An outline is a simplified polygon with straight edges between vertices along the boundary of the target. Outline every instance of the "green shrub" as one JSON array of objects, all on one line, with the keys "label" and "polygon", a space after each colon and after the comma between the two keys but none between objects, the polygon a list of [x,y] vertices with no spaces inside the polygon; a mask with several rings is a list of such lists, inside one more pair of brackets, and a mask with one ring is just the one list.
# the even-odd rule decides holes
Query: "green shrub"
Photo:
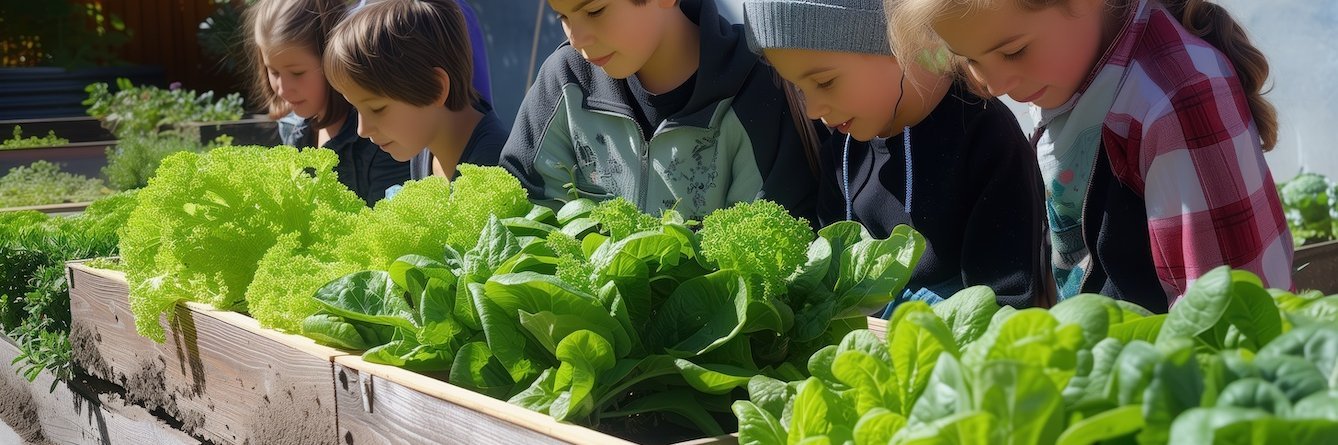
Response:
[{"label": "green shrub", "polygon": [[16,207],[63,203],[92,201],[110,193],[101,180],[89,178],[61,171],[57,165],[46,161],[38,161],[28,165],[11,169],[8,174],[0,178],[0,207]]}]

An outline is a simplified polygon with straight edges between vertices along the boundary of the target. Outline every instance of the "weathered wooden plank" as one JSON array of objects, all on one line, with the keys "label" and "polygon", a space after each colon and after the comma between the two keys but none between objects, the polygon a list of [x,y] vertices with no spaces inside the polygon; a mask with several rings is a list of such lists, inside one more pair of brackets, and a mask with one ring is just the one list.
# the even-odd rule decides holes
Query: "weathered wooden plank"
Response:
[{"label": "weathered wooden plank", "polygon": [[0,418],[0,443],[7,444],[16,444],[25,443],[24,438],[19,435],[15,430],[8,425]]},{"label": "weathered wooden plank", "polygon": [[[335,379],[338,408],[340,436],[346,444],[422,443],[525,444],[614,444],[633,445],[629,441],[580,426],[558,422],[549,416],[455,386],[441,380],[392,366],[369,363],[355,355],[335,358]],[[730,445],[738,443],[734,436],[722,436],[717,438],[705,438],[684,442],[678,445]]]},{"label": "weathered wooden plank", "polygon": [[336,358],[335,371],[340,435],[346,444],[375,444],[466,443],[482,445],[523,443],[533,444],[597,443],[631,445],[628,442],[581,427],[556,422],[551,417],[522,408],[400,368],[369,363],[354,355]]},{"label": "weathered wooden plank", "polygon": [[19,211],[36,211],[56,216],[82,213],[92,202],[80,202],[78,203],[65,203],[18,207],[0,208],[0,213]]},{"label": "weathered wooden plank", "polygon": [[255,320],[234,312],[215,311],[201,304],[178,305],[175,320],[159,319],[167,331],[167,341],[161,345],[136,333],[123,273],[92,269],[73,262],[69,268],[72,322],[71,337],[74,362],[95,376],[122,386],[133,403],[162,410],[181,422],[184,431],[216,443],[329,443],[337,441],[332,359],[344,352],[314,344],[310,339],[260,328]]},{"label": "weathered wooden plank", "polygon": [[118,394],[98,394],[79,383],[57,383],[54,390],[50,390],[55,377],[46,371],[42,373],[31,383],[16,374],[17,367],[10,364],[19,353],[17,348],[6,340],[0,340],[0,395],[0,418],[5,424],[0,430],[8,430],[0,434],[0,443],[115,444],[151,443],[156,444],[199,444],[199,441],[159,420],[141,407],[125,404]]}]

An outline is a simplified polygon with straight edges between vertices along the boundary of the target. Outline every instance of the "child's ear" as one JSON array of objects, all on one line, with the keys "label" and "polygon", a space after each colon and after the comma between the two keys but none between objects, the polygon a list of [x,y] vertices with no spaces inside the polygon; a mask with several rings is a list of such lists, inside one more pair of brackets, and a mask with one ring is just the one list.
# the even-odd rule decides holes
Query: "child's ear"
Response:
[{"label": "child's ear", "polygon": [[663,9],[676,8],[679,0],[655,0],[656,6]]},{"label": "child's ear", "polygon": [[440,85],[440,95],[436,98],[435,103],[445,106],[449,97],[450,97],[451,90],[450,75],[442,68],[436,67],[433,68],[436,75],[436,78]]}]

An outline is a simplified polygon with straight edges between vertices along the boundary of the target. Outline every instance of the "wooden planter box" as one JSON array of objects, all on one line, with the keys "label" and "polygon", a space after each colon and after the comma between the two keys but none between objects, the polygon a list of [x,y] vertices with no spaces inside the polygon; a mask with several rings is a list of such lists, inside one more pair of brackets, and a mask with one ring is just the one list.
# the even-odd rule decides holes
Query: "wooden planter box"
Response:
[{"label": "wooden planter box", "polygon": [[[335,358],[335,374],[340,436],[347,443],[357,444],[372,443],[378,444],[463,443],[486,445],[499,444],[591,444],[634,445],[629,441],[580,426],[558,422],[548,415],[532,411],[401,368],[365,362],[360,356],[350,355]],[[737,444],[737,438],[729,435],[682,442],[676,445]]]},{"label": "wooden planter box", "polygon": [[220,135],[228,135],[233,138],[232,145],[250,145],[273,146],[280,145],[281,141],[279,137],[276,122],[264,117],[251,117],[240,120],[224,122],[192,123],[187,126],[198,128],[201,143],[207,144]]},{"label": "wooden planter box", "polygon": [[0,443],[117,444],[199,444],[199,441],[171,427],[140,407],[126,404],[119,394],[100,392],[82,382],[59,383],[51,390],[55,378],[48,372],[41,373],[33,383],[16,374],[19,366],[11,364],[20,350],[6,338],[0,335],[0,398]]},{"label": "wooden planter box", "polygon": [[[90,117],[66,117],[60,118],[0,120],[0,140],[12,137],[14,126],[21,127],[23,137],[44,137],[52,130],[57,137],[66,139],[73,143],[98,142],[114,145],[116,138],[111,132],[102,127],[101,122]],[[264,145],[271,146],[280,144],[277,129],[277,123],[265,117],[257,115],[234,121],[195,123],[184,124],[184,127],[192,128],[199,133],[201,143],[208,143],[220,135],[226,134],[234,137],[234,145]],[[34,147],[34,149],[49,147]]]},{"label": "wooden planter box", "polygon": [[175,321],[169,323],[166,316],[159,320],[167,330],[167,339],[162,345],[137,334],[129,304],[127,284],[121,272],[94,269],[72,262],[68,268],[72,318],[71,331],[72,354],[75,364],[93,376],[124,387],[129,401],[152,410],[158,409],[180,422],[182,431],[213,443],[289,443],[337,443],[332,359],[345,353],[318,345],[307,338],[260,328],[254,319],[232,312],[215,311],[204,305],[190,303],[177,306]]},{"label": "wooden planter box", "polygon": [[1293,279],[1294,284],[1298,290],[1313,289],[1323,291],[1326,295],[1338,293],[1338,241],[1330,241],[1296,248],[1293,265],[1294,274]]},{"label": "wooden planter box", "polygon": [[106,152],[108,148],[115,145],[117,141],[99,141],[95,142],[80,142],[57,146],[23,148],[0,150],[0,175],[7,174],[11,168],[28,165],[39,160],[45,160],[59,165],[63,171],[93,178],[102,176],[102,168],[106,166],[108,162]]},{"label": "wooden planter box", "polygon": [[24,137],[44,137],[50,132],[54,132],[56,136],[75,142],[109,141],[115,139],[111,132],[102,127],[100,121],[88,116],[80,117],[64,117],[37,119],[0,120],[0,138],[9,139],[12,135],[15,126],[20,126]]},{"label": "wooden planter box", "polygon": [[[364,362],[359,355],[321,346],[306,338],[260,328],[255,320],[237,313],[217,311],[193,302],[178,306],[176,323],[160,319],[169,333],[163,345],[137,335],[129,307],[128,288],[123,273],[92,268],[72,262],[68,268],[72,315],[71,338],[74,363],[93,376],[123,386],[128,400],[151,410],[158,409],[180,422],[180,428],[191,435],[215,443],[451,443],[496,444],[529,443],[627,444],[633,443],[583,427],[558,422],[551,418],[408,370]],[[687,441],[679,445],[734,444],[734,436]]]}]

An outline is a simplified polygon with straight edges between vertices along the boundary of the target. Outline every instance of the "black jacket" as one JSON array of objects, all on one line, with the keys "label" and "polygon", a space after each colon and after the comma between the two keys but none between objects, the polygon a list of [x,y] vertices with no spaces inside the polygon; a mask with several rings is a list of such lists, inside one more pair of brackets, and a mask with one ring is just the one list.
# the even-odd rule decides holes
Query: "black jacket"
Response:
[{"label": "black jacket", "polygon": [[[397,161],[369,140],[361,137],[357,134],[358,114],[351,111],[338,133],[321,147],[334,151],[338,155],[339,161],[335,168],[339,181],[353,191],[370,206],[385,197],[385,191],[392,186],[402,184],[410,179],[409,163]],[[300,148],[314,147],[316,140],[316,132],[310,131],[305,120],[291,113],[278,121],[280,137],[284,144]]]},{"label": "black jacket", "polygon": [[[926,118],[910,129],[911,163],[907,169],[903,134],[867,142],[849,141],[849,181],[853,218],[865,225],[875,237],[885,238],[896,225],[908,224],[924,235],[928,245],[906,288],[913,292],[926,287],[945,299],[966,286],[987,285],[996,291],[999,303],[1019,307],[1032,306],[1040,290],[1046,287],[1049,268],[1045,239],[1044,194],[1036,156],[1009,109],[997,100],[979,99],[958,83]],[[823,226],[846,219],[842,166],[846,135],[837,133],[826,141],[821,154],[822,172],[818,213]],[[906,180],[909,169],[912,180],[909,186]]]}]

